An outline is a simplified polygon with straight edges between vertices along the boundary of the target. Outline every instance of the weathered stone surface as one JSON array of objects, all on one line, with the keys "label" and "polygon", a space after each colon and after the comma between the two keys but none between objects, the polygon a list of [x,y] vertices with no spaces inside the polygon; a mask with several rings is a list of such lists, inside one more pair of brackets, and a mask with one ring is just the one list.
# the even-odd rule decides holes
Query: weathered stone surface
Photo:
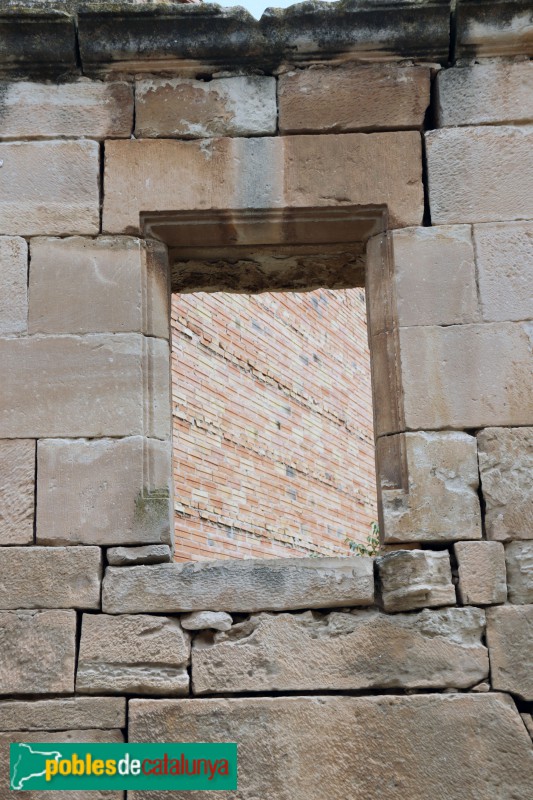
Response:
[{"label": "weathered stone surface", "polygon": [[33,543],[34,498],[35,494],[35,442],[31,440],[0,440],[0,545],[24,545]]},{"label": "weathered stone surface", "polygon": [[388,612],[403,611],[426,607],[454,605],[456,601],[455,589],[452,583],[450,560],[448,551],[410,550],[397,550],[376,558],[376,562],[381,592],[381,600],[384,610]]},{"label": "weathered stone surface", "polygon": [[0,143],[0,160],[2,164],[0,184],[0,233],[28,236],[42,234],[55,235],[68,234],[97,234],[99,229],[99,147],[97,142],[83,141],[12,142]]},{"label": "weathered stone surface", "polygon": [[378,475],[382,504],[382,531],[385,544],[418,541],[446,541],[481,538],[481,516],[478,495],[478,469],[475,437],[458,432],[424,432],[401,434],[378,439],[377,450]]},{"label": "weathered stone surface", "polygon": [[135,547],[124,547],[120,546],[108,548],[106,554],[109,565],[114,566],[131,566],[139,564],[152,564],[163,563],[172,561],[172,555],[169,545],[158,544]]},{"label": "weathered stone surface", "polygon": [[385,64],[374,64],[358,66],[348,64],[342,67],[299,70],[281,74],[278,79],[279,127],[281,133],[316,132],[322,133],[421,128],[429,101],[430,75],[428,68]]},{"label": "weathered stone surface", "polygon": [[0,334],[22,333],[27,331],[28,304],[27,287],[28,267],[28,250],[26,241],[19,237],[0,237]]},{"label": "weathered stone surface", "polygon": [[3,370],[3,401],[0,413],[0,438],[83,436],[92,437],[142,435],[165,439],[170,433],[169,347],[166,341],[136,334],[95,335],[82,336],[40,336],[12,339],[0,339],[0,360]]},{"label": "weathered stone surface", "polygon": [[505,557],[507,572],[507,578],[509,597],[509,601],[514,604],[533,604],[533,541],[525,542],[514,541],[505,545]]},{"label": "weathered stone surface", "polygon": [[533,427],[512,429],[498,428],[487,428],[477,434],[482,491],[486,506],[485,521],[488,538],[501,541],[516,539],[533,539],[533,487],[531,479],[533,472]]},{"label": "weathered stone surface", "polygon": [[227,631],[232,627],[233,621],[231,616],[225,612],[199,611],[181,617],[181,624],[184,629],[191,630],[213,629],[219,631]]},{"label": "weathered stone surface", "polygon": [[437,106],[437,118],[439,127],[493,124],[512,124],[533,122],[533,63],[528,61],[520,62],[504,62],[488,62],[465,67],[457,67],[440,71],[436,77],[438,97]]},{"label": "weathered stone surface", "polygon": [[482,315],[485,321],[525,320],[533,318],[533,222],[521,222],[477,225],[473,227]]},{"label": "weathered stone surface", "polygon": [[[0,694],[68,693],[74,690],[76,615],[74,611],[0,611]],[[53,580],[62,580],[60,573]]]},{"label": "weathered stone surface", "polygon": [[183,78],[150,78],[138,80],[136,84],[135,100],[136,106],[136,137],[195,138],[222,136],[251,136],[275,134],[277,121],[276,90],[276,78],[265,76],[243,76],[216,78],[208,82]]},{"label": "weathered stone surface", "polygon": [[418,132],[403,131],[391,133],[308,136],[220,139],[203,142],[187,142],[150,140],[110,141],[106,142],[106,160],[104,182],[104,230],[113,233],[138,233],[141,212],[203,210],[300,208],[308,206],[369,205],[387,205],[390,228],[421,224],[423,214],[423,192],[421,176],[421,145]]},{"label": "weathered stone surface", "polygon": [[169,285],[165,246],[158,242],[150,241],[145,242],[135,238],[102,236],[92,239],[78,237],[60,238],[34,238],[31,243],[31,265],[29,289],[29,333],[74,333],[78,334],[115,332],[120,333],[137,332],[162,338],[169,337]]},{"label": "weathered stone surface", "polygon": [[533,741],[533,715],[525,713],[526,714],[521,714],[521,717]]},{"label": "weathered stone surface", "polygon": [[458,590],[460,599],[463,604],[482,605],[496,604],[505,602],[507,598],[505,554],[502,543],[483,541],[479,542],[455,542],[454,549],[458,564],[459,579]]},{"label": "weathered stone surface", "polygon": [[84,79],[69,83],[53,84],[26,82],[0,82],[0,94],[2,98],[0,113],[0,139],[30,139],[72,137],[81,137],[89,139],[103,139],[107,137],[130,137],[133,125],[133,93],[131,85],[125,82],[101,82]]},{"label": "weathered stone surface", "polygon": [[189,685],[188,665],[190,656],[190,646],[189,635],[183,631],[177,619],[158,616],[138,615],[108,616],[104,614],[94,615],[85,614],[83,618],[80,649],[76,681],[76,691],[84,693],[114,693],[122,692],[173,696],[187,694]]},{"label": "weathered stone surface", "polygon": [[171,472],[171,445],[167,442],[136,436],[123,439],[93,439],[89,440],[43,439],[38,442],[37,453],[38,494],[37,511],[37,542],[41,544],[83,544],[106,545],[159,543],[170,543],[173,535],[173,522]]},{"label": "weathered stone surface", "polygon": [[194,640],[192,654],[192,678],[194,694],[281,691],[358,690],[365,689],[470,687],[488,676],[488,652],[481,642],[485,622],[483,612],[478,609],[425,610],[416,614],[387,615],[373,610],[362,610],[349,613],[332,613],[325,616],[306,612],[302,614],[260,614],[234,626],[228,633],[205,634]]},{"label": "weathered stone surface", "polygon": [[[513,703],[504,695],[435,694],[406,697],[306,697],[176,700],[133,700],[130,704],[130,741],[239,741],[239,800],[274,798],[281,800],[368,800],[374,798],[381,800],[465,800],[486,800],[513,796],[513,800],[530,800],[533,773],[533,755],[528,734]],[[134,800],[163,800],[163,792],[132,792]],[[210,792],[197,792],[198,800],[208,800]],[[378,751],[376,757],[369,757],[370,742]]]},{"label": "weathered stone surface", "polygon": [[529,0],[498,0],[494,2],[478,2],[474,0],[458,0],[455,15],[456,31],[455,54],[457,58],[466,58],[503,56],[507,57],[516,56],[533,55],[533,11]]},{"label": "weathered stone surface", "polygon": [[533,650],[533,605],[505,605],[487,609],[487,639],[489,648],[493,689],[507,691],[527,701],[533,701],[533,671],[531,667],[531,654]]},{"label": "weathered stone surface", "polygon": [[100,587],[102,567],[101,550],[96,547],[73,547],[57,548],[35,547],[8,547],[0,549],[0,609],[77,608],[97,609],[100,605]]},{"label": "weathered stone surface", "polygon": [[404,328],[399,331],[405,424],[408,429],[465,428],[529,424],[533,418],[533,384],[531,323],[490,323],[441,327],[436,326]]},{"label": "weathered stone surface", "polygon": [[126,699],[121,697],[67,697],[42,700],[10,700],[0,701],[0,731],[43,730],[41,731],[65,730],[70,726],[78,729],[121,728],[126,727]]},{"label": "weathered stone surface", "polygon": [[[114,743],[120,743],[124,741],[122,732],[116,729],[100,730],[81,729],[75,730],[70,729],[50,732],[42,731],[31,732],[23,731],[0,734],[0,780],[3,786],[8,786],[10,773],[9,766],[9,744],[16,742],[56,743],[63,742],[73,744],[89,742]],[[120,791],[81,790],[73,791],[56,790],[30,791],[26,790],[24,796],[28,800],[66,800],[70,798],[74,800],[123,800],[124,792]]]},{"label": "weathered stone surface", "polygon": [[426,135],[431,216],[433,224],[500,221],[533,218],[533,161],[530,156],[533,145],[533,126],[493,126],[487,127],[454,128],[429,131]]},{"label": "weathered stone surface", "polygon": [[371,605],[374,598],[373,561],[368,558],[354,557],[350,558],[331,558],[270,560],[266,559],[235,561],[212,561],[166,564],[144,567],[119,568],[109,567],[106,571],[103,586],[103,611],[110,614],[145,612],[184,612],[208,610],[249,613],[257,611]]}]

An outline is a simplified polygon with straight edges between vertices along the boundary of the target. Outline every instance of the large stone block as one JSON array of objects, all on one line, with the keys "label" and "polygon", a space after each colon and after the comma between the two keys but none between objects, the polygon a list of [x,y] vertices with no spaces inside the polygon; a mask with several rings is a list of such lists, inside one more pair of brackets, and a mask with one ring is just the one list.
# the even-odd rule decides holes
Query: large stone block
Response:
[{"label": "large stone block", "polygon": [[0,183],[0,233],[28,236],[42,234],[51,235],[74,234],[96,234],[99,230],[99,145],[95,142],[82,140],[77,141],[9,142],[0,143],[0,160],[2,164]]},{"label": "large stone block", "polygon": [[169,347],[166,341],[136,334],[95,335],[82,336],[40,336],[12,339],[0,339],[0,359],[3,369],[3,404],[0,413],[0,438],[25,437],[80,437],[127,436],[137,434],[165,439],[170,433],[170,400]]},{"label": "large stone block", "polygon": [[493,689],[512,693],[527,701],[533,701],[533,671],[531,667],[531,654],[533,650],[533,605],[505,605],[487,609],[487,639],[489,648]]},{"label": "large stone block", "polygon": [[533,541],[525,542],[514,541],[505,545],[505,557],[507,572],[507,579],[510,604],[533,604]]},{"label": "large stone block", "polygon": [[0,237],[0,334],[24,333],[27,329],[28,319],[28,295],[27,291],[28,275],[28,249],[26,241],[20,237]]},{"label": "large stone block", "polygon": [[482,605],[491,605],[505,602],[507,597],[505,553],[502,543],[482,541],[480,542],[457,542],[454,547],[456,557],[458,564],[459,582],[458,586],[459,598],[463,604]]},{"label": "large stone block", "polygon": [[365,690],[369,689],[471,687],[488,676],[488,652],[481,642],[485,622],[483,612],[477,608],[425,610],[417,614],[388,615],[372,610],[361,610],[350,613],[332,613],[324,616],[307,612],[303,614],[260,614],[232,627],[230,631],[195,638],[192,652],[192,679],[194,694],[282,691]]},{"label": "large stone block", "polygon": [[173,520],[171,474],[171,444],[167,442],[137,436],[123,439],[39,440],[37,450],[38,495],[36,539],[39,544],[86,544],[103,545],[140,544],[156,542],[170,543],[173,535]]},{"label": "large stone block", "polygon": [[84,614],[83,618],[80,648],[76,679],[76,691],[83,693],[126,693],[174,696],[188,694],[189,680],[187,669],[190,657],[190,637],[181,627],[177,619],[159,616],[137,615],[108,616],[103,614],[95,615]]},{"label": "large stone block", "polygon": [[436,77],[438,95],[437,108],[437,119],[439,127],[493,124],[512,124],[533,122],[533,62],[526,61],[522,62],[496,61],[442,70]]},{"label": "large stone block", "polygon": [[279,127],[281,133],[373,131],[399,129],[421,128],[429,101],[430,75],[428,68],[385,64],[371,64],[360,66],[348,65],[332,68],[298,70],[281,74],[278,79]]},{"label": "large stone block", "polygon": [[388,553],[376,559],[382,605],[386,612],[406,611],[419,608],[454,605],[456,601],[455,588],[452,582],[451,567],[448,551],[412,550],[397,550]]},{"label": "large stone block", "polygon": [[484,321],[524,320],[533,318],[533,222],[520,222],[477,225],[473,228],[475,245],[481,308]]},{"label": "large stone block", "polygon": [[350,558],[283,559],[279,560],[209,561],[125,568],[107,568],[103,585],[103,611],[110,614],[132,613],[185,612],[201,610],[222,610],[230,612],[250,613],[255,611],[371,605],[374,599],[373,560],[368,558],[354,557]]},{"label": "large stone block", "polygon": [[23,545],[33,543],[34,504],[35,492],[35,442],[31,440],[0,440],[0,545]]},{"label": "large stone block", "polygon": [[378,477],[382,508],[382,533],[385,544],[425,541],[446,541],[481,538],[481,512],[477,493],[478,483],[477,449],[475,437],[458,432],[417,432],[379,438],[377,445]]},{"label": "large stone block", "polygon": [[533,472],[533,427],[507,429],[503,428],[488,428],[479,432],[477,436],[482,490],[485,503],[485,524],[488,538],[501,541],[533,539],[533,483],[531,479]]},{"label": "large stone block", "polygon": [[183,78],[148,78],[137,81],[135,94],[136,116],[135,137],[192,138],[223,136],[251,136],[275,134],[277,121],[276,90],[276,78],[268,76],[243,76],[216,78],[208,82]]},{"label": "large stone block", "polygon": [[100,591],[102,567],[101,550],[97,547],[71,547],[59,548],[37,547],[7,547],[0,550],[0,609],[69,608],[79,608],[96,609],[100,607]]},{"label": "large stone block", "polygon": [[135,238],[102,236],[95,239],[78,237],[60,238],[36,238],[31,241],[31,266],[29,288],[29,333],[74,333],[78,334],[115,332],[120,333],[136,332],[163,338],[169,337],[169,276],[166,260],[166,248],[160,242],[144,241]]},{"label": "large stone block", "polygon": [[[5,695],[41,694],[54,693],[60,694],[74,692],[74,678],[76,643],[76,615],[74,611],[18,611],[0,611],[0,694]],[[52,580],[61,580],[61,572],[59,572]]]},{"label": "large stone block", "polygon": [[491,126],[484,127],[454,128],[430,131],[426,135],[431,216],[433,224],[444,224],[514,220],[533,218],[533,160],[530,155],[533,144],[533,126]]},{"label": "large stone block", "polygon": [[0,701],[0,731],[26,731],[30,730],[53,731],[67,730],[69,726],[78,729],[97,729],[122,728],[126,727],[126,699],[122,697],[66,697],[41,700],[8,700]]},{"label": "large stone block", "polygon": [[133,93],[131,85],[125,82],[101,82],[84,79],[68,83],[38,83],[23,81],[0,83],[0,94],[2,98],[0,113],[0,139],[31,139],[73,137],[96,139],[127,137],[131,136],[133,124]]},{"label": "large stone block", "polygon": [[418,132],[403,131],[394,133],[350,134],[335,136],[293,136],[285,138],[224,138],[201,142],[147,140],[109,141],[106,145],[103,230],[113,233],[138,233],[141,212],[246,209],[275,209],[338,205],[387,206],[391,228],[421,224],[423,213],[421,142]]},{"label": "large stone block", "polygon": [[[515,800],[530,800],[533,777],[533,754],[529,736],[513,703],[502,694],[357,697],[299,697],[173,700],[134,700],[130,702],[130,741],[204,741],[235,741],[239,743],[239,790],[232,796],[244,800],[267,798],[274,800],[360,800],[429,800],[485,800],[511,797]],[[163,800],[163,791],[131,792],[131,800]],[[208,800],[211,792],[196,792],[197,800]]]}]

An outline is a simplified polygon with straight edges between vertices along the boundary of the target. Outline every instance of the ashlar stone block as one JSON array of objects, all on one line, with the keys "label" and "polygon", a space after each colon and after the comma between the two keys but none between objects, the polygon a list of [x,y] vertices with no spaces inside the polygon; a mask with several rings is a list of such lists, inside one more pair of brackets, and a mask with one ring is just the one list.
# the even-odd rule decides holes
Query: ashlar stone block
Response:
[{"label": "ashlar stone block", "polygon": [[28,295],[27,291],[28,273],[28,249],[26,241],[20,237],[8,237],[0,236],[0,334],[26,333],[28,321]]},{"label": "ashlar stone block", "polygon": [[533,604],[527,605],[505,605],[487,609],[487,639],[489,648],[493,689],[509,692],[526,701],[533,701],[533,672],[531,668],[531,654],[533,650]]},{"label": "ashlar stone block", "polygon": [[20,731],[25,730],[58,731],[67,730],[69,725],[78,729],[105,729],[126,727],[126,699],[122,697],[78,697],[59,698],[34,700],[8,700],[0,701],[0,731]]},{"label": "ashlar stone block", "polygon": [[109,565],[114,566],[132,566],[140,564],[152,564],[172,562],[172,553],[169,545],[161,544],[154,544],[134,547],[129,547],[117,546],[108,548],[106,554]]},{"label": "ashlar stone block", "polygon": [[23,545],[33,543],[34,504],[35,492],[35,442],[31,440],[0,440],[0,545]]},{"label": "ashlar stone block", "polygon": [[509,597],[509,601],[514,604],[533,604],[533,541],[525,542],[516,541],[505,544],[505,557],[507,572],[507,578]]},{"label": "ashlar stone block", "polygon": [[456,601],[455,588],[452,582],[450,559],[448,551],[410,550],[399,550],[390,552],[376,559],[382,606],[386,612],[406,611],[419,608],[454,605]]},{"label": "ashlar stone block", "polygon": [[492,605],[505,602],[507,598],[505,555],[502,543],[481,541],[482,542],[455,542],[454,549],[458,564],[459,582],[458,586],[459,598],[466,605]]}]

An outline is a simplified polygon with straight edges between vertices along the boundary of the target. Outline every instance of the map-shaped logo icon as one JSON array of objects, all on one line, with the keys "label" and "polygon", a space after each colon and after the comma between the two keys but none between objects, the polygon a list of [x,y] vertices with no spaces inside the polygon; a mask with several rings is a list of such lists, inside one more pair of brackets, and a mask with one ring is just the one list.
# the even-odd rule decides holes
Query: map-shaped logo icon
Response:
[{"label": "map-shaped logo icon", "polygon": [[11,751],[11,790],[27,790],[32,788],[32,785],[27,785],[32,779],[44,777],[46,772],[46,762],[50,760],[57,761],[62,758],[62,754],[57,751],[46,751],[42,749],[38,749],[26,743],[20,743],[12,746]]}]

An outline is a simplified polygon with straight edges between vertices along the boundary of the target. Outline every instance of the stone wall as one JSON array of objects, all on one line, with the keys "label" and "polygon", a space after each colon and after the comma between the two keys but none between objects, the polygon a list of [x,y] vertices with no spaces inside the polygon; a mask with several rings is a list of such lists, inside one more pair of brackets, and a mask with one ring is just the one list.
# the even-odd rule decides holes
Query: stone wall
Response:
[{"label": "stone wall", "polygon": [[[533,191],[531,69],[533,19],[529,0],[466,0],[433,2],[309,4],[255,22],[241,12],[198,6],[115,4],[36,4],[30,0],[1,10],[0,203],[0,360],[3,370],[0,422],[0,749],[1,792],[7,796],[7,744],[12,741],[239,741],[240,781],[236,799],[369,800],[530,800],[533,777],[531,651],[533,626],[532,527],[533,372],[531,368]],[[272,281],[277,288],[345,271],[366,275],[381,527],[387,551],[375,560],[360,557],[171,563],[172,515],[169,302],[171,284],[216,270],[221,282]],[[277,272],[270,254],[284,247],[290,268]],[[262,112],[276,107],[279,115],[274,131]],[[141,108],[146,80],[150,100]]]}]

